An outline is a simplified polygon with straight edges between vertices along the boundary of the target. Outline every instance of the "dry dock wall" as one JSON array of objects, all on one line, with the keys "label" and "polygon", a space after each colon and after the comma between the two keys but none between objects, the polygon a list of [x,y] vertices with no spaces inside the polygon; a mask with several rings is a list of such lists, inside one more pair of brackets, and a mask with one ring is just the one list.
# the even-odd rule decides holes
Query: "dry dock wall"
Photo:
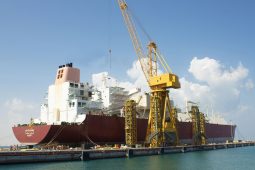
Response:
[{"label": "dry dock wall", "polygon": [[0,152],[0,164],[20,163],[25,163],[42,162],[46,162],[65,161],[69,161],[80,160],[81,158],[81,152],[79,151],[16,151],[18,152],[12,151],[8,151],[10,152]]},{"label": "dry dock wall", "polygon": [[86,150],[80,150],[50,151],[18,151],[0,152],[0,164],[21,163],[45,162],[66,161],[71,161],[100,159],[117,158],[135,157],[139,156],[160,155],[165,154],[182,153],[200,151],[223,149],[250,146],[255,146],[255,142],[243,142],[241,143],[235,143],[215,144],[211,144],[199,146],[174,146],[170,147],[150,148],[137,148],[115,149],[108,149]]}]

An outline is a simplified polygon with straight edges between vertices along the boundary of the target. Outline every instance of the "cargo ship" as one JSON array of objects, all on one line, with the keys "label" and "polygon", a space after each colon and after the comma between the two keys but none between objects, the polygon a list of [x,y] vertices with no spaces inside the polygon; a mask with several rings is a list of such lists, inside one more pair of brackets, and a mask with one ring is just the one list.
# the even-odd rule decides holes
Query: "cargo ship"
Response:
[{"label": "cargo ship", "polygon": [[[28,145],[48,145],[52,143],[63,144],[70,144],[79,145],[89,143],[96,145],[107,144],[125,144],[125,118],[123,112],[123,108],[124,102],[128,99],[139,101],[137,105],[137,137],[138,143],[145,143],[146,131],[148,122],[149,102],[149,93],[142,93],[140,89],[136,88],[129,90],[119,86],[117,81],[113,78],[109,76],[107,72],[92,75],[92,84],[80,82],[80,69],[74,68],[72,63],[58,66],[55,83],[49,86],[43,102],[41,106],[41,111],[40,118],[32,119],[29,124],[21,124],[15,125],[12,129],[16,138],[21,144]],[[220,143],[228,141],[233,141],[235,134],[236,125],[228,124],[223,118],[214,115],[210,117],[206,116],[205,131],[206,138],[208,143]],[[194,137],[192,130],[192,121],[188,110],[191,107],[187,105],[186,111],[182,112],[179,108],[178,115],[177,128],[180,144],[192,144]],[[172,100],[170,105],[174,105]]]}]

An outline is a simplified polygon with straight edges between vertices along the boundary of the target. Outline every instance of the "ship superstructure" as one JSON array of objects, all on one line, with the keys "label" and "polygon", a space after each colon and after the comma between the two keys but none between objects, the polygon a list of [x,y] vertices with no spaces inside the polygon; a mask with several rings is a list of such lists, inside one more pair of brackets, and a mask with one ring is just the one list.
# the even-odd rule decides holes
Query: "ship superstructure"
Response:
[{"label": "ship superstructure", "polygon": [[80,71],[78,68],[74,68],[72,63],[67,64],[59,66],[57,72],[55,82],[54,84],[50,85],[47,92],[43,103],[41,106],[41,114],[40,119],[35,119],[37,123],[45,123],[49,125],[53,124],[57,125],[63,122],[72,123],[80,123],[84,121],[87,114],[105,114],[112,115],[114,114],[120,116],[124,103],[128,98],[134,94],[139,94],[143,98],[143,102],[138,105],[144,109],[148,109],[148,98],[146,94],[141,95],[139,89],[132,90],[132,92],[125,90],[125,88],[119,86],[115,79],[111,78],[106,71],[98,74],[94,74],[92,78],[92,86],[88,83],[84,83],[80,82]]},{"label": "ship superstructure", "polygon": [[54,84],[49,86],[48,91],[43,104],[41,106],[41,114],[40,121],[49,124],[61,124],[61,122],[70,122],[68,123],[77,122],[82,122],[85,118],[85,113],[100,110],[102,107],[102,103],[99,99],[95,101],[92,100],[93,88],[87,83],[80,83],[80,70],[72,66],[72,62],[68,64],[59,66]]}]

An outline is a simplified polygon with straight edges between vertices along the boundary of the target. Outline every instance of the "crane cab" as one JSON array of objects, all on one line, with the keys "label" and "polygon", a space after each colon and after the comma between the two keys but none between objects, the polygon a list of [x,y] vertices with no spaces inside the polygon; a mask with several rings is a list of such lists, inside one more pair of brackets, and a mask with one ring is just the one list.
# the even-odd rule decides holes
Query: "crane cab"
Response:
[{"label": "crane cab", "polygon": [[168,73],[164,73],[166,74],[160,74],[162,75],[150,77],[149,81],[150,87],[152,90],[160,88],[166,89],[168,88],[172,88],[177,89],[181,87],[178,76],[174,74]]}]

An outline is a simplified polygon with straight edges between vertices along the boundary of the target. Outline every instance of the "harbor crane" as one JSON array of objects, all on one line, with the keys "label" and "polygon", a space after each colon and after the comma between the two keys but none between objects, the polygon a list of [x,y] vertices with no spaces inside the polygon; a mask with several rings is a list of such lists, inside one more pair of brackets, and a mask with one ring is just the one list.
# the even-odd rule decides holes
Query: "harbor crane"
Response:
[{"label": "harbor crane", "polygon": [[[127,4],[125,0],[117,0],[120,8],[134,48],[142,69],[144,75],[147,81],[150,88],[150,111],[148,121],[147,131],[146,136],[146,143],[150,144],[150,147],[157,147],[171,145],[177,145],[179,140],[178,136],[176,124],[177,120],[177,116],[176,109],[173,108],[170,103],[169,92],[170,88],[176,89],[180,88],[180,84],[179,79],[177,75],[173,74],[169,66],[164,58],[160,53],[155,42],[150,41],[148,45],[148,53],[146,54],[144,53],[141,42],[139,38],[130,12]],[[159,73],[159,68],[162,68],[163,73]]]}]

